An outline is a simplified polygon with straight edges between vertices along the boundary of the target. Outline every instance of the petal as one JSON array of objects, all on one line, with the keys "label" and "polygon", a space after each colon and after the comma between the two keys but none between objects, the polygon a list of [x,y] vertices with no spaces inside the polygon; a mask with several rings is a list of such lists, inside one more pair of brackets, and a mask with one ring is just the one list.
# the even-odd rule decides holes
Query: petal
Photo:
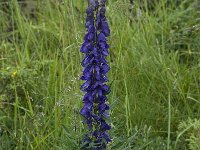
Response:
[{"label": "petal", "polygon": [[82,62],[81,63],[82,66],[84,67],[89,64],[91,64],[90,61],[91,63],[91,59],[93,62],[92,58],[93,59],[95,58],[91,55],[88,55],[88,53],[84,58]]},{"label": "petal", "polygon": [[90,78],[92,76],[93,72],[93,70],[94,66],[90,65],[89,65],[84,69],[83,74],[86,78]]},{"label": "petal", "polygon": [[104,84],[102,88],[104,91],[108,91],[109,90],[109,86],[105,84]]},{"label": "petal", "polygon": [[110,69],[110,68],[107,64],[103,64],[102,66],[102,70],[101,70],[103,74],[106,74]]},{"label": "petal", "polygon": [[108,56],[109,54],[109,53],[107,49],[103,49],[102,53],[104,56]]},{"label": "petal", "polygon": [[106,139],[107,142],[112,142],[112,139],[111,141],[110,137],[107,132],[104,132],[103,134],[103,138]]},{"label": "petal", "polygon": [[92,49],[94,56],[98,56],[98,52],[96,48],[95,47]]},{"label": "petal", "polygon": [[105,122],[102,122],[101,127],[100,125],[100,130],[110,130],[111,128],[112,127]]},{"label": "petal", "polygon": [[105,74],[103,77],[103,82],[108,82],[109,80],[107,76]]},{"label": "petal", "polygon": [[[106,12],[106,8],[104,7],[103,6],[100,10],[100,13],[102,17],[104,17]],[[105,3],[105,2],[104,1],[104,3]]]},{"label": "petal", "polygon": [[93,103],[93,97],[92,97],[90,92],[89,92],[85,94],[83,100],[85,103],[89,103],[87,102],[92,103]]},{"label": "petal", "polygon": [[103,94],[106,95],[110,93],[111,91],[108,85],[104,84],[102,87],[103,91]]},{"label": "petal", "polygon": [[99,86],[99,82],[97,81],[93,86],[93,88],[95,88]]},{"label": "petal", "polygon": [[101,119],[102,118],[94,114],[92,114],[92,116],[95,120],[100,121]]},{"label": "petal", "polygon": [[82,77],[79,79],[83,80],[87,80],[88,78],[84,76],[80,76]]},{"label": "petal", "polygon": [[108,49],[109,47],[109,46],[106,42],[102,41],[98,43],[99,48],[102,49]]},{"label": "petal", "polygon": [[101,97],[102,97],[103,93],[102,95],[102,90],[100,88],[98,91],[98,96]]},{"label": "petal", "polygon": [[93,13],[93,8],[91,6],[86,9],[86,13],[89,14]]},{"label": "petal", "polygon": [[99,113],[98,111],[98,114],[99,116],[103,115],[105,111],[110,109],[110,107],[106,104],[104,103],[98,106]]},{"label": "petal", "polygon": [[105,36],[104,33],[101,32],[98,36],[98,41],[101,42],[101,41],[106,42],[107,41]]},{"label": "petal", "polygon": [[90,82],[92,81],[88,80],[82,85],[81,86],[81,90],[84,91],[85,91],[85,89],[92,83]]},{"label": "petal", "polygon": [[80,112],[81,115],[87,118],[88,117],[90,116],[90,112],[87,108],[83,107]]},{"label": "petal", "polygon": [[84,40],[87,41],[92,41],[94,39],[95,35],[93,32],[89,32],[85,35]]},{"label": "petal", "polygon": [[101,21],[101,27],[102,31],[107,38],[110,34],[110,31],[109,26],[107,22],[107,19],[104,17]]},{"label": "petal", "polygon": [[92,91],[92,96],[95,97],[96,97],[97,91],[97,89],[96,89]]},{"label": "petal", "polygon": [[100,72],[100,68],[97,64],[95,67],[95,70],[98,75]]},{"label": "petal", "polygon": [[106,37],[110,35],[110,29],[109,28],[105,28],[101,31],[105,34]]},{"label": "petal", "polygon": [[104,112],[103,115],[104,116],[107,118],[110,118],[110,115],[106,112]]},{"label": "petal", "polygon": [[92,51],[93,46],[92,43],[88,42],[84,42],[82,46],[81,47],[80,51],[83,53],[88,53],[91,49]]}]

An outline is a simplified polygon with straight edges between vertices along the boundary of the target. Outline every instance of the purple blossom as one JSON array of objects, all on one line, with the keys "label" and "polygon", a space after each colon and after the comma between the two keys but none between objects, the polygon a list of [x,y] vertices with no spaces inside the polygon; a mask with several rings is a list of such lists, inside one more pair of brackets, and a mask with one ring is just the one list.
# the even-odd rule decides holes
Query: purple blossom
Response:
[{"label": "purple blossom", "polygon": [[105,0],[100,0],[100,4],[97,0],[89,0],[89,6],[86,11],[87,16],[85,25],[87,32],[84,38],[84,41],[81,47],[80,51],[85,54],[85,55],[81,64],[84,68],[83,73],[81,79],[85,81],[81,86],[81,90],[86,93],[83,99],[84,105],[80,112],[84,119],[83,123],[87,124],[89,131],[85,136],[83,142],[86,143],[83,148],[88,147],[92,142],[93,144],[92,150],[99,150],[106,149],[107,142],[111,142],[110,136],[108,135],[107,131],[111,129],[111,126],[105,121],[110,117],[108,113],[110,108],[108,104],[106,95],[110,93],[110,87],[104,83],[108,81],[108,79],[106,75],[110,69],[109,65],[107,63],[106,58],[109,54],[109,46],[107,43],[107,38],[110,34],[110,30],[105,14],[106,10],[105,5]]}]

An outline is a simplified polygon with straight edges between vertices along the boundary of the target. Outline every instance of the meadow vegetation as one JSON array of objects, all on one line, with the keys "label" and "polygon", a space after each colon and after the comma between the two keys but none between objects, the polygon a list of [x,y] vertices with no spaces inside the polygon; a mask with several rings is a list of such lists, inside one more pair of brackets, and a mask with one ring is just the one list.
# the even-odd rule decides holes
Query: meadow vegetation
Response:
[{"label": "meadow vegetation", "polygon": [[[109,84],[111,91],[109,98],[112,130],[110,132],[113,142],[108,145],[110,150],[184,150],[200,150],[200,41],[200,2],[196,0],[164,0],[142,1],[136,0],[132,3],[128,0],[109,0],[107,7],[107,13],[109,24],[111,28],[111,35],[109,39],[110,53],[108,60],[111,69],[109,73]],[[80,90],[82,69],[80,63],[83,57],[79,50],[82,43],[84,34],[85,10],[87,6],[87,2],[83,0],[64,0],[59,2],[50,0],[34,1],[34,8],[27,12],[22,4],[15,0],[5,1],[0,1],[0,150],[75,150],[79,149],[84,130],[79,112],[83,104],[82,100],[83,94]]]}]

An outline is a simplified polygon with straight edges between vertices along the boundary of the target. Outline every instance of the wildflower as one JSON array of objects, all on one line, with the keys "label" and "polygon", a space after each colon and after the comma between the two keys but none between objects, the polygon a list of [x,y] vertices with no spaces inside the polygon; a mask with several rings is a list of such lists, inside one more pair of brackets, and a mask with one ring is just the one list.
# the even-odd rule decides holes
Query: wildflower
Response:
[{"label": "wildflower", "polygon": [[12,79],[13,78],[17,76],[17,71],[14,71],[11,75]]},{"label": "wildflower", "polygon": [[108,113],[110,108],[107,102],[108,100],[106,95],[110,93],[110,88],[104,83],[108,81],[108,79],[106,75],[110,69],[107,63],[106,58],[109,54],[108,50],[109,46],[107,43],[107,38],[110,34],[110,30],[108,24],[105,14],[106,10],[105,5],[105,0],[101,0],[100,3],[96,0],[90,0],[89,6],[86,11],[87,14],[85,26],[87,30],[87,32],[84,38],[84,42],[80,50],[83,53],[85,53],[85,56],[81,64],[84,68],[82,77],[80,78],[86,82],[81,86],[81,90],[85,92],[85,95],[83,99],[84,105],[80,112],[80,114],[86,119],[82,122],[87,124],[89,131],[85,136],[84,141],[83,139],[84,144],[84,148],[89,146],[89,145],[93,144],[93,150],[99,150],[106,149],[107,142],[111,142],[111,140],[107,132],[107,131],[111,129],[110,125],[107,124],[106,120],[110,117]]}]

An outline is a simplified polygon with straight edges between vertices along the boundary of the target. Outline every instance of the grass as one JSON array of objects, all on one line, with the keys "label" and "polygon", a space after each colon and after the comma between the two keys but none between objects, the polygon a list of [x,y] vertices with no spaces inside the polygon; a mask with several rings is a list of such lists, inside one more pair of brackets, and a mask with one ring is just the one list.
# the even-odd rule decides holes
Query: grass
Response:
[{"label": "grass", "polygon": [[[195,133],[198,128],[198,122],[200,114],[200,80],[199,75],[200,59],[200,24],[199,20],[200,6],[198,0],[171,1],[157,1],[149,8],[151,2],[147,1],[143,3],[136,1],[134,7],[130,7],[129,0],[110,0],[107,7],[107,15],[111,29],[110,46],[110,55],[108,59],[111,69],[109,73],[110,85],[112,91],[109,97],[112,129],[110,132],[113,142],[109,144],[108,149],[128,150],[133,148],[139,150],[145,149],[150,150],[194,149],[200,147],[198,143],[200,135]],[[83,94],[79,88],[82,83],[79,79],[82,69],[80,63],[83,56],[79,51],[81,45],[83,41],[86,2],[77,0],[71,1],[66,0],[62,3],[56,3],[45,0],[37,3],[37,11],[33,14],[25,14],[16,0],[12,0],[5,4],[0,1],[0,128],[0,150],[8,150],[15,149],[19,150],[30,149],[41,150],[52,149],[61,150],[67,149],[74,150],[79,149],[81,138],[84,132],[79,111],[82,106],[82,100]],[[195,128],[191,129],[195,123]]]}]

